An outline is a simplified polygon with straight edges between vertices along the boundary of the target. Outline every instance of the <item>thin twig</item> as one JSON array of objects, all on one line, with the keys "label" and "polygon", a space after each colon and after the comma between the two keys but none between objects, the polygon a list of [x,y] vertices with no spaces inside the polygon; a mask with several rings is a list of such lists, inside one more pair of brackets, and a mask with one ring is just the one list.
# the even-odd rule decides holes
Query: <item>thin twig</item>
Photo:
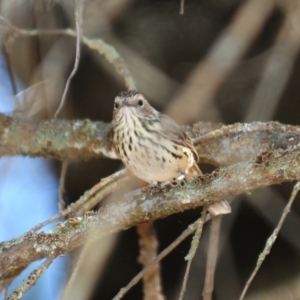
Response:
[{"label": "thin twig", "polygon": [[192,224],[186,229],[182,232],[182,234],[178,237],[153,260],[150,265],[149,265],[136,275],[125,287],[121,289],[117,295],[112,299],[117,300],[118,300],[122,298],[134,285],[138,283],[141,278],[158,262],[160,261],[176,248],[176,247],[190,235],[195,231],[199,222],[198,223],[198,220]]},{"label": "thin twig", "polygon": [[244,299],[244,297],[249,287],[261,266],[264,261],[266,257],[270,252],[271,249],[275,242],[279,232],[288,213],[290,212],[291,206],[294,201],[296,196],[300,189],[300,182],[298,181],[296,185],[295,185],[293,189],[292,194],[282,214],[277,226],[267,241],[265,247],[263,251],[259,256],[256,266],[246,284],[244,288],[240,297],[240,300]]},{"label": "thin twig", "polygon": [[218,255],[218,247],[220,235],[220,232],[222,216],[217,216],[213,218],[212,217],[212,221],[210,229],[209,246],[208,244],[207,256],[206,271],[203,291],[202,296],[203,296],[203,300],[211,300],[212,298],[213,291],[214,287],[214,277],[216,266],[217,259]]},{"label": "thin twig", "polygon": [[[95,39],[91,39],[81,35],[81,42],[90,48],[95,50],[105,57],[107,61],[111,63],[114,67],[117,73],[121,75],[125,82],[127,89],[136,89],[136,85],[134,80],[124,60],[116,49],[116,48],[99,38]],[[0,14],[0,19],[9,29],[13,31],[15,35],[11,37],[11,41],[18,35],[26,36],[49,35],[65,35],[73,37],[77,37],[77,33],[72,29],[64,29],[42,30],[35,29],[29,30],[21,29],[13,25],[7,20],[2,16]]]},{"label": "thin twig", "polygon": [[[254,206],[256,210],[258,210],[260,217],[270,224],[271,228],[275,228],[278,222],[278,214],[283,211],[286,204],[284,197],[278,191],[271,187],[267,187],[263,189],[260,189],[250,195],[245,195],[249,203]],[[285,222],[285,226],[281,230],[281,235],[282,239],[294,247],[298,251],[300,252],[300,241],[298,238],[298,233],[300,230],[300,221],[298,213],[296,211],[292,210],[289,215]],[[289,229],[291,228],[295,229],[292,231]]]},{"label": "thin twig", "polygon": [[54,118],[56,118],[58,114],[64,105],[68,90],[72,79],[75,75],[78,69],[80,58],[81,46],[80,48],[81,38],[82,32],[81,32],[82,12],[82,8],[83,8],[82,4],[82,0],[76,0],[75,3],[75,13],[76,33],[76,52],[74,66],[72,71],[67,80],[65,87],[60,104],[57,110],[54,115]]},{"label": "thin twig", "polygon": [[188,260],[186,271],[184,277],[182,286],[179,298],[179,300],[182,300],[184,296],[185,291],[191,265],[193,259],[195,255],[197,248],[198,248],[200,239],[202,234],[203,226],[205,222],[207,211],[206,207],[204,207],[202,213],[201,217],[198,221],[196,231],[193,237],[190,250],[188,254],[185,258],[185,260]]},{"label": "thin twig", "polygon": [[47,220],[35,226],[31,231],[36,231],[49,224],[59,219],[71,214],[82,215],[86,211],[90,210],[97,204],[106,196],[110,193],[114,192],[117,189],[121,187],[126,178],[127,170],[124,169],[113,174],[105,178],[102,178],[100,182],[87,191],[74,203],[70,205],[64,210],[58,214]]},{"label": "thin twig", "polygon": [[53,260],[53,258],[47,258],[45,262],[42,264],[28,276],[27,280],[24,281],[12,294],[8,296],[5,300],[14,300],[21,299],[26,292],[32,287],[41,276],[48,268],[52,262]]}]

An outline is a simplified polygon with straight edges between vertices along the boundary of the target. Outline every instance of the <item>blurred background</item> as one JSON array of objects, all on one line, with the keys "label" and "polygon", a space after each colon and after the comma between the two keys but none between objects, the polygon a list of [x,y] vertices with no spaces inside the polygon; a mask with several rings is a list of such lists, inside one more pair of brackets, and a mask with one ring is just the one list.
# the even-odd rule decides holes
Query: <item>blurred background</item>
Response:
[{"label": "blurred background", "polygon": [[[83,2],[82,21],[82,32],[84,36],[94,39],[98,38],[115,47],[129,69],[139,91],[143,93],[158,110],[168,112],[180,123],[190,124],[199,120],[228,123],[275,120],[297,126],[299,122],[300,62],[298,53],[300,24],[294,21],[300,1],[277,1],[266,17],[261,27],[226,76],[203,105],[194,105],[204,100],[195,98],[184,104],[195,112],[192,117],[188,112],[176,116],[173,112],[174,102],[180,90],[196,69],[207,59],[245,5],[247,1],[229,0],[186,0],[184,15],[179,14],[180,2],[167,0],[98,0]],[[237,299],[253,269],[268,237],[274,228],[291,193],[292,183],[255,191],[250,195],[239,196],[232,204],[233,212],[223,218],[220,246],[220,255],[216,272],[214,299]],[[74,65],[76,46],[76,38],[60,34],[29,36],[12,36],[7,24],[0,19],[0,31],[4,79],[1,84],[13,103],[13,95],[36,83],[46,81],[48,86],[35,98],[43,102],[43,112],[39,114],[38,121],[52,118],[60,102],[66,81]],[[82,44],[79,67],[68,91],[66,102],[58,117],[66,119],[85,119],[111,121],[114,96],[127,88],[122,77],[104,55]],[[300,205],[299,200],[295,204],[274,247],[250,288],[249,299],[263,299],[262,292],[282,287],[276,299],[300,299],[300,294],[288,298],[292,292],[288,287],[299,280],[300,262],[299,221]],[[75,28],[74,17],[74,0],[37,0],[19,1],[2,0],[1,5],[1,15],[13,25],[22,29],[54,29]],[[90,299],[111,299],[140,269],[138,262],[138,240],[135,227],[119,235]],[[70,163],[66,177],[66,199],[68,203],[75,201],[102,178],[122,168],[121,162],[103,158],[95,160]],[[31,189],[22,189],[22,194],[27,194],[30,200],[24,200],[25,208],[20,210],[22,203],[15,203],[17,196],[2,192],[5,187],[0,186],[1,227],[0,232],[9,226],[4,216],[13,213],[18,222],[14,221],[19,228],[18,235],[50,216],[35,221],[32,216],[41,214],[28,206],[33,205]],[[167,299],[177,299],[186,265],[184,259],[190,246],[189,237],[162,262],[163,291]],[[165,248],[200,215],[200,209],[182,213],[154,222],[161,250]],[[199,250],[193,263],[185,299],[201,299],[205,271],[209,226],[206,226]],[[39,176],[53,182],[52,187],[42,206],[51,215],[55,213],[58,201],[57,191],[61,162],[47,161],[45,170],[35,169]],[[232,40],[232,49],[226,49],[220,65],[228,59],[226,51],[232,52],[248,34],[246,27],[237,29],[237,40]],[[140,282],[123,299],[142,299],[142,288]],[[7,191],[18,191],[17,186],[23,182],[24,178],[13,175]],[[2,177],[7,176],[2,169],[12,165],[17,157],[0,166]],[[6,113],[19,108],[11,103],[7,108],[0,108]],[[203,165],[203,172],[211,172],[214,167]],[[33,178],[33,186],[42,185]],[[34,299],[46,299],[37,293]],[[3,235],[2,240],[16,237]],[[261,1],[261,11],[267,2]],[[25,226],[27,218],[31,220],[31,224]],[[64,265],[66,276],[69,269]]]}]

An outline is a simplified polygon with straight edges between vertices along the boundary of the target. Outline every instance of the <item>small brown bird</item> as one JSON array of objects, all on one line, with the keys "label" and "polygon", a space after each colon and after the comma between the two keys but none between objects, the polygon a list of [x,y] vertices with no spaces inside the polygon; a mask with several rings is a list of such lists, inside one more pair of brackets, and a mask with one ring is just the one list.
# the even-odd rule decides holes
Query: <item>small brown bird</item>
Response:
[{"label": "small brown bird", "polygon": [[[153,185],[175,179],[191,178],[202,174],[197,164],[198,159],[198,155],[189,136],[182,128],[170,118],[154,109],[148,102],[143,95],[136,91],[126,91],[120,93],[115,99],[113,117],[113,139],[116,152],[123,162],[133,175]],[[226,200],[215,204],[208,208],[211,214],[215,215],[227,213],[231,211],[230,207]]]}]

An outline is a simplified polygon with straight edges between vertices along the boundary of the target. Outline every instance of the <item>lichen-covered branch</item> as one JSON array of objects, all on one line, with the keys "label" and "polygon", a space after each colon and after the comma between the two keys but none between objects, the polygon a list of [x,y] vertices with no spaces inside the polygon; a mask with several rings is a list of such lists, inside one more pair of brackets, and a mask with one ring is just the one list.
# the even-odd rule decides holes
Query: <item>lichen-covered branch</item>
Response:
[{"label": "lichen-covered branch", "polygon": [[[36,123],[24,120],[19,120],[6,115],[0,114],[0,157],[6,155],[24,155],[37,156],[62,160],[83,160],[105,156],[111,158],[117,158],[112,141],[112,134],[110,124],[101,122],[93,122],[89,120],[52,120]],[[281,124],[277,122],[255,122],[247,124],[237,124],[221,127],[221,124],[214,125],[202,122],[191,126],[185,126],[185,129],[194,140],[195,145],[200,157],[200,161],[216,165],[227,165],[249,159],[262,152],[274,149],[285,149],[295,147],[300,143],[300,128],[296,126]]]},{"label": "lichen-covered branch", "polygon": [[171,186],[165,186],[162,190],[150,189],[102,208],[98,214],[89,214],[82,217],[72,218],[57,225],[51,233],[29,233],[19,238],[0,244],[0,272],[4,272],[10,269],[19,268],[26,265],[35,260],[56,255],[61,255],[73,250],[81,245],[89,238],[97,239],[117,231],[124,230],[145,221],[163,218],[173,214],[205,205],[209,205],[217,201],[238,195],[245,192],[249,192],[257,188],[300,179],[300,149],[296,148],[292,150],[279,150],[266,152],[247,162],[242,162],[219,169],[210,174],[198,177],[185,181],[176,182]]},{"label": "lichen-covered branch", "polygon": [[34,123],[29,121],[15,119],[11,117],[0,114],[0,156],[11,155],[24,155],[37,156],[62,160],[82,160],[104,156],[117,158],[113,148],[110,135],[110,125],[102,122],[94,122],[87,120],[76,120],[70,121],[54,119],[38,123]]},{"label": "lichen-covered branch", "polygon": [[197,138],[197,132],[193,133],[189,132],[192,137],[195,138],[194,142],[201,161],[202,162],[223,166],[247,160],[257,155],[262,152],[277,149],[291,149],[300,145],[300,127],[278,123],[279,122],[254,122],[252,123],[238,123],[231,125],[222,127]]}]

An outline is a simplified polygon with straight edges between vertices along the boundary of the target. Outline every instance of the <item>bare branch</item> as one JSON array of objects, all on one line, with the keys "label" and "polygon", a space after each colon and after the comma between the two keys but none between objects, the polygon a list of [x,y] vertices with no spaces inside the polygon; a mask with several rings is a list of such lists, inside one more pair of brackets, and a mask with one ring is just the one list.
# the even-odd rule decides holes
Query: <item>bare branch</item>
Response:
[{"label": "bare branch", "polygon": [[[120,300],[134,285],[138,283],[141,278],[158,262],[162,260],[164,258],[170,253],[182,242],[197,229],[199,222],[198,220],[192,224],[188,226],[188,228],[183,231],[181,235],[176,238],[173,242],[160,253],[157,256],[153,261],[133,278],[126,286],[126,287],[122,288],[119,292],[113,299],[114,300]],[[205,222],[209,221],[211,218],[211,216],[207,214]]]},{"label": "bare branch", "polygon": [[138,283],[141,278],[158,262],[160,261],[176,248],[181,242],[196,230],[198,224],[198,220],[192,224],[186,229],[185,229],[183,233],[166,248],[145,268],[134,277],[126,286],[126,287],[122,288],[119,292],[113,299],[114,300],[120,300],[134,285]]},{"label": "bare branch", "polygon": [[[153,226],[153,222],[149,221],[138,225],[137,229],[140,239],[139,238],[140,253],[138,261],[146,268],[155,258],[157,254],[158,242],[155,235]],[[143,282],[144,300],[163,300],[161,281],[160,274],[160,265],[158,261],[155,265],[154,265],[145,273]]]},{"label": "bare branch", "polygon": [[218,249],[220,234],[222,216],[217,216],[213,218],[212,217],[212,221],[210,229],[209,246],[208,244],[207,256],[206,271],[203,291],[202,296],[203,296],[203,300],[211,300],[213,295],[214,285],[214,278],[216,267],[217,260],[218,256]]}]

